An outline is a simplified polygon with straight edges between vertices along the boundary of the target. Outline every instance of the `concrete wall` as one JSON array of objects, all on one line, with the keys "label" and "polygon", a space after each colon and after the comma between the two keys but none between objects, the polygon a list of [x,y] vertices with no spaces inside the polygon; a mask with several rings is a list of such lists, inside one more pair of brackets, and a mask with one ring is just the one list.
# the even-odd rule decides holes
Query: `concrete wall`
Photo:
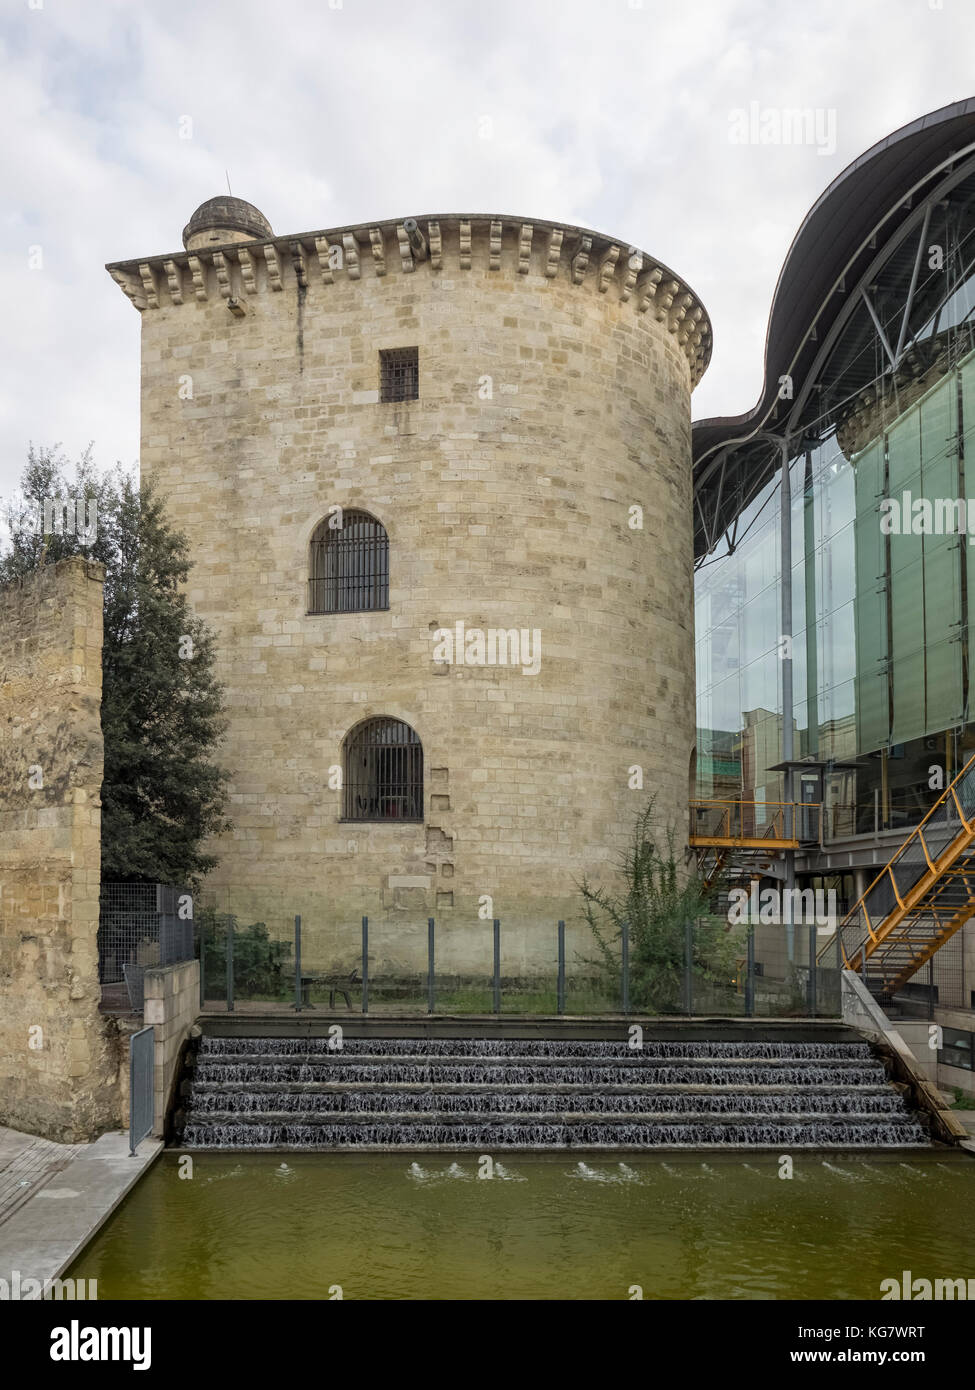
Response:
[{"label": "concrete wall", "polygon": [[119,1120],[118,1074],[125,1050],[114,1028],[99,1013],[97,938],[100,867],[100,791],[103,773],[103,745],[100,725],[103,567],[75,558],[42,569],[21,584],[0,591],[0,1123],[65,1142],[90,1138]]},{"label": "concrete wall", "polygon": [[147,970],[144,979],[144,1024],[154,1026],[154,1134],[161,1137],[165,1131],[165,1121],[175,1079],[180,1049],[199,1013],[199,961],[195,960],[174,965]]},{"label": "concrete wall", "polygon": [[[444,217],[421,228],[442,250],[409,264],[394,227],[329,235],[345,258],[333,271],[316,260],[314,239],[266,247],[127,265],[112,272],[142,310],[142,468],[168,496],[171,519],[190,536],[192,605],[215,630],[232,723],[221,759],[231,769],[234,833],[213,846],[222,862],[207,886],[220,906],[289,936],[294,913],[302,913],[306,965],[319,968],[354,961],[362,913],[370,916],[376,965],[414,968],[425,960],[426,916],[437,915],[439,967],[490,974],[492,914],[504,920],[504,972],[554,967],[554,922],[567,919],[570,955],[592,941],[573,934],[580,921],[577,881],[585,873],[606,881],[650,792],[685,844],[689,763],[695,735],[689,389],[700,372],[700,323],[685,287],[629,268],[626,247],[576,230]],[[349,732],[364,719],[382,714],[405,720],[422,739],[425,763],[424,823],[343,823],[342,791],[329,783]],[[363,508],[382,522],[390,539],[390,611],[320,616],[307,614],[308,543],[313,530],[333,505]],[[435,665],[433,631],[464,627],[540,630],[543,656],[537,676],[499,666]],[[378,402],[380,349],[419,347],[420,400],[395,405]],[[644,790],[629,787],[631,766],[642,768]],[[643,508],[643,529],[630,528],[631,507]]]},{"label": "concrete wall", "polygon": [[[937,1072],[938,1084],[946,1091],[951,1092],[956,1086],[968,1096],[975,1096],[975,1073],[959,1068],[948,1066],[939,1062]],[[969,1010],[965,1010],[936,1007],[934,1013],[934,1021],[943,1027],[951,1028],[970,1033],[975,1032],[975,1013]],[[975,972],[969,973],[966,961],[966,979],[975,979]]]},{"label": "concrete wall", "polygon": [[967,1070],[946,1065],[939,1063],[937,1069],[937,1081],[940,1088],[950,1094],[957,1087],[967,1096],[975,1097],[975,1074]]},{"label": "concrete wall", "polygon": [[841,978],[842,1016],[844,1021],[878,1044],[886,1054],[893,1080],[906,1085],[909,1103],[928,1113],[934,1138],[949,1144],[967,1142],[968,1136],[966,1128],[957,1115],[946,1107],[940,1091],[931,1076],[933,1053],[926,1047],[927,1033],[921,1034],[915,1022],[909,1022],[906,1036],[901,1030],[901,1019],[896,1029],[856,973],[844,969]]},{"label": "concrete wall", "polygon": [[900,1018],[896,1022],[896,1030],[906,1043],[925,1078],[936,1085],[939,1081],[938,1051],[930,1046],[931,1035],[929,1022],[922,1020],[911,1020]]}]

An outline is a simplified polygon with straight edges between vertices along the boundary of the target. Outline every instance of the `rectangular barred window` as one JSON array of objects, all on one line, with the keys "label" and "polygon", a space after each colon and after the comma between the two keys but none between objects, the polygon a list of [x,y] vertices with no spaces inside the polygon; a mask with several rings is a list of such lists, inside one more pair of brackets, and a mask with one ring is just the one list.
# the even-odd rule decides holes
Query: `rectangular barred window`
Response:
[{"label": "rectangular barred window", "polygon": [[419,399],[418,347],[380,350],[380,402],[397,402]]}]

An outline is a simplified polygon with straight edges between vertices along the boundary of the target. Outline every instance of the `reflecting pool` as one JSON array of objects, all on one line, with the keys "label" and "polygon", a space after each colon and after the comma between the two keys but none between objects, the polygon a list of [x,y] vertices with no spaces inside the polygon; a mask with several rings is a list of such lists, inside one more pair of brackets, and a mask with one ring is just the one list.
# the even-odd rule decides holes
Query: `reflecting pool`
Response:
[{"label": "reflecting pool", "polygon": [[429,1154],[193,1154],[191,1178],[179,1176],[187,1157],[168,1152],[156,1163],[68,1273],[98,1280],[99,1298],[180,1299],[628,1299],[638,1285],[645,1299],[877,1299],[885,1277],[974,1278],[975,1162],[947,1152],[929,1156],[793,1155],[791,1179],[779,1155],[616,1157],[513,1154],[493,1163],[493,1177],[477,1177],[488,1165],[476,1157]]}]

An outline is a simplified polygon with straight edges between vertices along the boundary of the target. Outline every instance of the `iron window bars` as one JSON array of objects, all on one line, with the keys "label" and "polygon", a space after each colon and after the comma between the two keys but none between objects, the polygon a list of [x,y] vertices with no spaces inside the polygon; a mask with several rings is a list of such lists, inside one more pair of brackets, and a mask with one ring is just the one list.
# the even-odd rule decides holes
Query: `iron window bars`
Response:
[{"label": "iron window bars", "polygon": [[319,614],[383,610],[389,607],[389,565],[387,532],[380,523],[363,511],[347,510],[342,513],[342,527],[332,527],[333,516],[321,521],[312,536],[309,587],[309,613]]},{"label": "iron window bars", "polygon": [[423,752],[419,738],[409,726],[400,720],[381,717],[368,720],[353,730],[347,743],[345,777],[345,819],[351,821],[423,821]]},{"label": "iron window bars", "polygon": [[382,403],[416,400],[419,396],[418,347],[380,350],[380,399]]}]

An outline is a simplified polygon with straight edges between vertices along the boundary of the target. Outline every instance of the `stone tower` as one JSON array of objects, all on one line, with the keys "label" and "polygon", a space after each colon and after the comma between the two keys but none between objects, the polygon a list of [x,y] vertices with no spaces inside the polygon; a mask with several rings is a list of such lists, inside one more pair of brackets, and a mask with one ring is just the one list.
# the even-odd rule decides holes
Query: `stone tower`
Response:
[{"label": "stone tower", "polygon": [[353,960],[361,915],[369,915],[377,959],[409,969],[422,963],[427,916],[438,919],[438,966],[475,972],[491,969],[491,916],[501,917],[505,974],[552,972],[556,919],[579,924],[578,879],[608,877],[650,792],[683,844],[695,723],[690,393],[709,362],[711,331],[701,302],[671,270],[624,243],[582,228],[502,216],[438,215],[279,237],[252,205],[224,196],[199,207],[184,230],[185,251],[107,267],[142,316],[142,468],[167,495],[170,518],[191,540],[190,601],[217,635],[231,724],[221,759],[231,770],[233,832],[220,841],[211,889],[220,905],[286,933],[299,912],[316,962]]}]

